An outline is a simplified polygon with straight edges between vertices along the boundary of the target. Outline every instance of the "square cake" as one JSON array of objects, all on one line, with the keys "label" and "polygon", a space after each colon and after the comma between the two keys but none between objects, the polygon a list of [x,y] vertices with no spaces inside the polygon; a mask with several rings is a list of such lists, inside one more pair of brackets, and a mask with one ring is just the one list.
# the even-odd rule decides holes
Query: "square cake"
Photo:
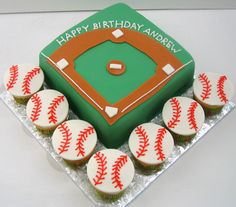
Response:
[{"label": "square cake", "polygon": [[97,132],[99,140],[108,148],[117,148],[127,141],[131,132],[137,125],[150,121],[154,116],[160,112],[166,100],[178,94],[192,84],[194,71],[194,62],[190,54],[172,38],[166,34],[155,25],[140,14],[125,4],[119,3],[98,12],[60,35],[42,50],[40,54],[40,66],[44,72],[46,81],[49,87],[58,90],[66,96],[73,111],[77,114],[79,118],[87,121],[93,125]]}]

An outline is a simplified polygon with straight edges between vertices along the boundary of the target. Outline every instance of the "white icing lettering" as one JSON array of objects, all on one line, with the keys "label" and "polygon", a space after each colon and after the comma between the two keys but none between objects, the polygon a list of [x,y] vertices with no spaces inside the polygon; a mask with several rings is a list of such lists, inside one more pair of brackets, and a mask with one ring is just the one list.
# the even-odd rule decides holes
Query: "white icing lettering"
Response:
[{"label": "white icing lettering", "polygon": [[155,31],[152,31],[150,34],[151,37],[156,38],[157,37],[159,33]]},{"label": "white icing lettering", "polygon": [[116,21],[113,20],[109,20],[111,21],[108,21],[112,28],[113,26],[114,28],[114,22]]},{"label": "white icing lettering", "polygon": [[119,22],[115,21],[115,27],[118,28],[122,28],[123,26],[123,21]]},{"label": "white icing lettering", "polygon": [[162,41],[163,37],[160,33],[155,39],[160,42]]},{"label": "white icing lettering", "polygon": [[86,33],[88,31],[89,25],[85,25],[87,26],[82,26],[82,27],[85,31]]},{"label": "white icing lettering", "polygon": [[169,49],[171,49],[173,42],[172,41],[168,41],[166,45],[165,46]]},{"label": "white icing lettering", "polygon": [[122,21],[114,20],[103,20],[105,21],[98,22],[94,22],[89,25],[89,24],[81,26],[71,30],[72,31],[67,32],[56,39],[57,43],[60,45],[64,44],[72,38],[75,37],[84,32],[88,32],[90,30],[102,29],[102,28],[106,29],[107,28],[125,28],[134,30],[139,31],[147,35],[161,43],[163,45],[173,53],[177,53],[181,51],[181,48],[178,48],[175,44],[175,43],[170,40],[162,34],[159,33],[159,31],[152,30],[151,28],[145,27],[145,25],[133,22],[131,22],[127,20],[120,20]]},{"label": "white icing lettering", "polygon": [[146,29],[142,32],[145,33],[148,35],[150,34],[150,28]]},{"label": "white icing lettering", "polygon": [[77,28],[76,29],[77,33],[80,34],[81,32],[81,28],[79,27]]},{"label": "white icing lettering", "polygon": [[74,37],[70,34],[68,32],[67,34],[66,32],[65,37],[67,41],[71,39],[72,38]]},{"label": "white icing lettering", "polygon": [[161,44],[166,45],[166,44],[168,41],[167,37],[166,39],[165,37],[161,42]]},{"label": "white icing lettering", "polygon": [[94,31],[95,29],[99,29],[99,27],[97,23],[93,23],[93,27]]},{"label": "white icing lettering", "polygon": [[182,49],[175,49],[173,44],[171,50],[172,51],[175,53],[182,51],[180,50]]},{"label": "white icing lettering", "polygon": [[103,21],[103,28],[110,28],[110,26],[109,26],[107,21]]},{"label": "white icing lettering", "polygon": [[139,32],[140,30],[144,25],[143,24],[141,25],[137,23],[138,29]]},{"label": "white icing lettering", "polygon": [[131,24],[129,21],[125,21],[123,27],[126,28],[130,28]]},{"label": "white icing lettering", "polygon": [[71,33],[73,37],[75,37],[77,33],[77,31],[76,30],[72,30]]},{"label": "white icing lettering", "polygon": [[132,23],[134,24],[131,24],[130,29],[132,29],[137,30],[137,26],[136,23]]},{"label": "white icing lettering", "polygon": [[63,36],[60,36],[57,40],[56,38],[57,43],[61,46],[63,43],[67,42],[66,39],[65,40]]}]

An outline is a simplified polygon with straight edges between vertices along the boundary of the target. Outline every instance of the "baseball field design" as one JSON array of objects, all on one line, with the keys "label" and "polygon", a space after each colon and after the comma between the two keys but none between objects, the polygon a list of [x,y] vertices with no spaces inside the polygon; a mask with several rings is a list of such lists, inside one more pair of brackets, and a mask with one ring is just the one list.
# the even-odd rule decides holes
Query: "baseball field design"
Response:
[{"label": "baseball field design", "polygon": [[[117,4],[102,11],[98,12],[65,32],[59,36],[40,52],[40,66],[45,73],[46,81],[49,86],[62,92],[67,98],[73,111],[81,118],[91,123],[95,128],[98,133],[98,137],[103,144],[109,148],[117,148],[127,140],[132,129],[141,123],[149,121],[160,111],[165,101],[177,93],[181,93],[181,89],[187,88],[193,82],[194,62],[190,54],[172,38],[167,35],[156,26],[144,17],[126,5],[122,4]],[[122,67],[122,72],[115,72],[121,69]]]}]

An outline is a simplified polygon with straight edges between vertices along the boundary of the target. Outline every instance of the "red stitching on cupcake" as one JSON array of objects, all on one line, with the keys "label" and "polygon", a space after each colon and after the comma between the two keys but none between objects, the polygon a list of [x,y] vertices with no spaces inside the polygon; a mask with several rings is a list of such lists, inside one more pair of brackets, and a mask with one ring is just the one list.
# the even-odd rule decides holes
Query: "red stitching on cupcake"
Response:
[{"label": "red stitching on cupcake", "polygon": [[24,94],[29,94],[31,93],[30,86],[31,81],[36,75],[40,73],[40,68],[35,68],[33,69],[26,74],[23,80],[24,80],[22,86],[22,90]]},{"label": "red stitching on cupcake", "polygon": [[209,98],[211,94],[211,90],[212,84],[211,86],[210,81],[205,73],[203,73],[199,75],[198,78],[201,83],[203,88],[202,87],[202,92],[200,96],[201,96],[202,100],[204,101],[204,100]]},{"label": "red stitching on cupcake", "polygon": [[179,102],[176,98],[172,98],[171,100],[170,98],[170,102],[172,107],[172,117],[170,121],[169,121],[167,125],[168,125],[169,128],[173,128],[178,125],[177,124],[179,121],[180,123],[181,107]]},{"label": "red stitching on cupcake", "polygon": [[163,161],[165,158],[165,154],[163,152],[162,143],[163,145],[163,140],[165,136],[166,132],[166,129],[164,128],[159,128],[157,134],[154,148],[157,156],[158,156],[157,159]]},{"label": "red stitching on cupcake", "polygon": [[107,174],[107,160],[106,156],[102,153],[101,152],[97,152],[94,157],[96,160],[98,167],[97,165],[97,169],[96,174],[94,179],[93,177],[93,181],[95,186],[98,185],[102,184],[105,179],[105,177]]},{"label": "red stitching on cupcake", "polygon": [[72,137],[72,134],[69,128],[66,123],[66,122],[63,123],[58,126],[59,131],[62,133],[63,138],[60,143],[60,147],[58,147],[59,153],[60,154],[64,153],[62,152],[67,152],[70,146],[71,141]]},{"label": "red stitching on cupcake", "polygon": [[191,103],[189,108],[188,111],[187,115],[188,117],[188,121],[190,128],[191,129],[195,129],[196,132],[198,129],[198,128],[195,116],[195,112],[198,105],[198,103],[194,101],[194,102]]},{"label": "red stitching on cupcake", "polygon": [[58,108],[59,104],[63,102],[64,100],[64,96],[56,96],[58,97],[54,98],[50,104],[50,106],[48,108],[49,111],[48,112],[49,117],[48,115],[49,124],[50,123],[56,124],[57,122],[56,109]]},{"label": "red stitching on cupcake", "polygon": [[142,156],[146,156],[145,155],[147,151],[147,147],[149,146],[149,141],[148,136],[145,130],[142,126],[138,126],[135,130],[135,132],[138,136],[139,140],[139,149],[136,151],[137,155],[138,158]]},{"label": "red stitching on cupcake", "polygon": [[40,114],[42,107],[42,103],[41,98],[37,95],[39,94],[35,94],[31,97],[30,101],[31,100],[33,104],[34,105],[31,113],[30,118],[32,121],[33,122],[39,119]]},{"label": "red stitching on cupcake", "polygon": [[228,99],[225,93],[224,88],[225,80],[226,82],[227,78],[224,74],[224,76],[220,76],[220,77],[217,83],[217,94],[221,102],[227,103],[228,101]]},{"label": "red stitching on cupcake", "polygon": [[10,69],[10,77],[7,84],[6,83],[7,89],[8,90],[10,89],[13,88],[16,83],[16,82],[18,79],[18,65],[13,65]]},{"label": "red stitching on cupcake", "polygon": [[94,128],[92,126],[88,126],[90,127],[86,128],[78,134],[77,143],[76,142],[77,147],[78,148],[74,149],[78,151],[77,157],[78,156],[81,154],[81,156],[84,156],[85,155],[84,142],[87,140],[88,136],[94,133]]},{"label": "red stitching on cupcake", "polygon": [[120,172],[122,167],[128,162],[128,156],[126,155],[121,155],[121,156],[116,159],[118,160],[116,160],[114,165],[112,167],[112,183],[114,186],[114,188],[120,188],[118,189],[122,190],[123,186],[120,176]]}]

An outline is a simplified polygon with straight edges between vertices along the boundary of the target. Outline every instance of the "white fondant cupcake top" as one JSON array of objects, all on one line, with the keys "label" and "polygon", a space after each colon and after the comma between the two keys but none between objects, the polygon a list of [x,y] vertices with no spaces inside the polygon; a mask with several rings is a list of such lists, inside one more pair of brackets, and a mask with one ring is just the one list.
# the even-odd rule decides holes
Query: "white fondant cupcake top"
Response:
[{"label": "white fondant cupcake top", "polygon": [[85,158],[92,153],[96,145],[97,141],[97,135],[95,130],[93,126],[89,123],[85,121],[79,120],[70,120],[64,122],[57,127],[52,136],[52,144],[55,151],[63,158],[67,160],[76,161],[81,160]]},{"label": "white fondant cupcake top", "polygon": [[54,90],[49,89],[38,92],[31,97],[28,102],[26,108],[26,112],[29,119],[37,126],[45,129],[54,127],[61,123],[67,118],[69,110],[69,107],[68,102],[65,96],[61,93],[55,90]]},{"label": "white fondant cupcake top", "polygon": [[174,145],[174,141],[172,137],[172,136],[168,130],[161,126],[153,123],[146,123],[138,126],[133,130],[129,138],[129,147],[131,151],[135,158],[145,164],[150,165],[156,165],[161,163],[165,161],[169,156],[173,150]]},{"label": "white fondant cupcake top", "polygon": [[114,195],[124,190],[129,186],[133,179],[135,170],[134,171],[134,166],[129,156],[122,152],[118,150],[114,149],[107,149],[98,152],[91,157],[88,163],[87,168],[87,174],[90,181],[93,186],[99,191],[107,194]]},{"label": "white fondant cupcake top", "polygon": [[232,83],[226,75],[222,75],[208,72],[206,73],[202,73],[198,75],[193,84],[193,92],[197,99],[206,104],[210,106],[222,106],[228,102],[232,97],[234,92],[234,88]]},{"label": "white fondant cupcake top", "polygon": [[44,81],[44,76],[43,72],[38,66],[34,66],[25,64],[26,65],[14,65],[9,68],[5,73],[4,79],[4,83],[5,87],[13,96],[18,97],[28,97],[40,90]]},{"label": "white fondant cupcake top", "polygon": [[201,105],[194,100],[186,97],[176,97],[169,99],[165,104],[162,113],[163,120],[165,124],[170,130],[179,135],[188,136],[194,135],[194,134],[200,130],[205,120],[205,115]]}]

